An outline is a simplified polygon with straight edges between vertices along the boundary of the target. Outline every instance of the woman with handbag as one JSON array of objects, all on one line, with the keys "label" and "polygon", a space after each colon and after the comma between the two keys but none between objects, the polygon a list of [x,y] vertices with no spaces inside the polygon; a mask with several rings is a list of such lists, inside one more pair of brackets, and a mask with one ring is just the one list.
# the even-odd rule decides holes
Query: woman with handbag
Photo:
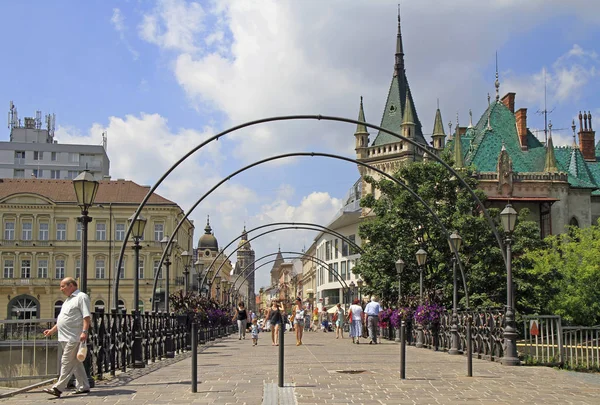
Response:
[{"label": "woman with handbag", "polygon": [[362,335],[363,331],[362,325],[363,309],[359,304],[359,300],[355,299],[350,307],[348,315],[348,321],[350,324],[350,334],[353,343],[360,344],[359,339]]}]

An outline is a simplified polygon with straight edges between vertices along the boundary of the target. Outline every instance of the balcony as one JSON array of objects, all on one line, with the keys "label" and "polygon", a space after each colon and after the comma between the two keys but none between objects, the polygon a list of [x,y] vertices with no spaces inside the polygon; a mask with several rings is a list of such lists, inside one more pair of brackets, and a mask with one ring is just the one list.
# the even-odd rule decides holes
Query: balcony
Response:
[{"label": "balcony", "polygon": [[[41,279],[37,278],[25,278],[27,279],[15,278],[2,278],[0,281],[0,286],[12,286],[16,287],[21,286],[50,286],[52,280],[48,278]],[[55,280],[57,285],[59,284],[59,280]]]}]

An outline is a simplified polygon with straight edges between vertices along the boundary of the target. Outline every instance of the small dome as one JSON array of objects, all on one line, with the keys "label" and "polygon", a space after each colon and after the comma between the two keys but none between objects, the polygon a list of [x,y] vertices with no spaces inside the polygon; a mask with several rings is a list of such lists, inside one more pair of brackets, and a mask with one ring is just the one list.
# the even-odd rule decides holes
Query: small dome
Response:
[{"label": "small dome", "polygon": [[248,237],[245,226],[241,237],[240,243],[239,241],[238,246],[239,250],[251,250],[251,245],[248,241]]},{"label": "small dome", "polygon": [[218,252],[218,242],[212,233],[212,229],[209,222],[209,217],[207,220],[207,224],[205,228],[205,233],[200,238],[198,244],[198,249],[202,251],[209,250]]}]

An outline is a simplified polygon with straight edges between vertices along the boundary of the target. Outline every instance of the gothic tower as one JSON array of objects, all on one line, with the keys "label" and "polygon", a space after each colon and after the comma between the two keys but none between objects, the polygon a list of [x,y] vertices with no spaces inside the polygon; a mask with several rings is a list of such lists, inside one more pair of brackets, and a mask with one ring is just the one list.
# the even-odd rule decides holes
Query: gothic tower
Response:
[{"label": "gothic tower", "polygon": [[247,293],[248,301],[248,308],[251,310],[256,312],[255,284],[255,272],[254,274],[255,266],[254,262],[255,260],[255,253],[251,246],[250,242],[248,242],[248,237],[245,226],[240,241],[238,245],[236,271],[243,272],[242,278],[247,277],[247,281],[248,289]]}]

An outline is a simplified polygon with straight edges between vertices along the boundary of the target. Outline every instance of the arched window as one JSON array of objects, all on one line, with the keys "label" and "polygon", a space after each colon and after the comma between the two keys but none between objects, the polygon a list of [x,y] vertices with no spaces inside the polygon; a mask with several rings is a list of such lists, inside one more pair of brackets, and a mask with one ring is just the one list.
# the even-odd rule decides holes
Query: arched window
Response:
[{"label": "arched window", "polygon": [[104,311],[105,307],[105,305],[104,301],[100,300],[97,300],[94,305],[94,312]]},{"label": "arched window", "polygon": [[126,309],[125,305],[123,300],[118,300],[118,310],[120,311],[124,309]]},{"label": "arched window", "polygon": [[63,305],[63,301],[59,300],[60,301],[56,301],[54,307],[54,317],[57,318],[60,313],[62,305]]},{"label": "arched window", "polygon": [[26,295],[22,295],[14,298],[9,302],[8,307],[8,319],[37,319],[40,312],[39,307],[39,302],[34,297]]},{"label": "arched window", "polygon": [[574,217],[572,217],[569,223],[570,226],[580,227],[579,226],[578,220]]}]

